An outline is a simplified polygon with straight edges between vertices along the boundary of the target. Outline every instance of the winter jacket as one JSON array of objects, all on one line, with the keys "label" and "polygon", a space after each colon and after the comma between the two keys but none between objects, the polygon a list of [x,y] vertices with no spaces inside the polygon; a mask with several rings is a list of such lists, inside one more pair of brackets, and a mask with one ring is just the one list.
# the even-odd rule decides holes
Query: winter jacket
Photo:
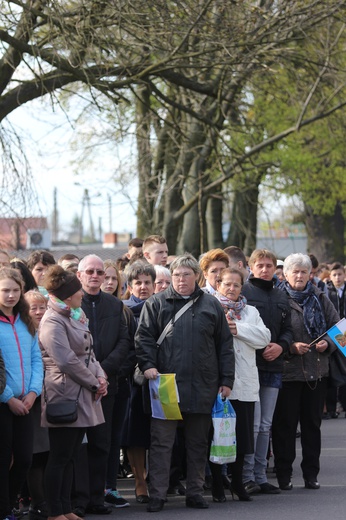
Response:
[{"label": "winter jacket", "polygon": [[[289,351],[285,352],[284,359],[284,364],[283,381],[301,381],[312,382],[323,377],[327,377],[329,373],[329,355],[337,348],[334,342],[327,336],[322,337],[328,342],[329,346],[323,353],[318,353],[313,345],[304,356],[293,354]],[[289,297],[289,304],[291,308],[291,316],[293,331],[293,342],[303,342],[309,344],[313,341],[304,325],[303,316],[303,310],[301,306]],[[339,316],[331,302],[324,292],[313,286],[315,292],[320,300],[325,317],[327,330],[339,321]]]},{"label": "winter jacket", "polygon": [[330,299],[339,315],[341,319],[342,318],[346,317],[346,285],[344,285],[344,286],[341,299],[339,297],[338,292],[333,283],[329,282],[325,285],[327,285],[329,299]]},{"label": "winter jacket", "polygon": [[236,320],[237,335],[233,336],[233,343],[235,355],[235,379],[230,399],[236,399],[242,401],[259,401],[259,383],[258,370],[256,364],[256,350],[264,348],[270,341],[270,331],[264,324],[257,309],[247,304],[241,313],[241,320]]},{"label": "winter jacket", "polygon": [[[135,346],[139,367],[143,372],[150,368],[156,368],[161,373],[176,373],[176,379],[180,397],[180,408],[182,412],[191,413],[211,413],[211,409],[216,397],[219,386],[224,385],[232,388],[234,380],[234,361],[233,340],[222,307],[215,297],[204,292],[196,285],[194,293],[187,299],[178,294],[171,286],[164,291],[150,297],[145,303],[142,310],[137,331],[135,335]],[[190,299],[194,299],[200,296],[189,309],[175,322],[158,349],[156,343],[161,333],[180,308],[184,306]]]},{"label": "winter jacket", "polygon": [[33,391],[37,395],[41,395],[43,376],[43,367],[41,355],[37,339],[37,335],[33,336],[29,333],[27,326],[21,319],[19,314],[11,321],[3,315],[0,316],[0,347],[5,365],[6,373],[6,385],[4,390],[0,397],[0,402],[6,402],[13,397],[20,398]]},{"label": "winter jacket", "polygon": [[104,292],[100,291],[97,295],[91,295],[84,292],[82,302],[82,307],[89,320],[89,328],[92,334],[96,358],[100,363],[107,376],[110,384],[108,388],[108,394],[111,395],[117,393],[117,378],[122,364],[128,355],[130,347],[130,340],[125,318],[123,312],[123,305],[122,301],[115,297]]},{"label": "winter jacket", "polygon": [[[44,388],[41,396],[42,409],[41,426],[58,427],[62,425],[53,425],[47,422],[45,413],[46,401],[50,403],[77,399],[78,394],[81,386],[78,404],[78,418],[76,422],[63,426],[72,427],[86,427],[98,425],[104,422],[102,407],[95,400],[95,394],[99,385],[98,377],[104,377],[104,373],[92,350],[92,338],[87,325],[70,318],[69,310],[62,309],[49,300],[47,310],[40,323],[38,334],[45,370]],[[87,367],[88,358],[89,363]]]},{"label": "winter jacket", "polygon": [[6,376],[5,367],[2,355],[0,350],[0,394],[2,394],[5,388],[6,382]]},{"label": "winter jacket", "polygon": [[[278,344],[283,348],[283,352],[287,351],[292,341],[292,329],[290,315],[291,313],[287,295],[273,286],[273,282],[254,277],[250,277],[247,282],[243,285],[242,294],[246,297],[248,304],[257,308],[264,323],[271,333],[271,337],[270,341]],[[257,350],[256,355],[257,366],[259,370],[278,373],[283,371],[283,355],[281,355],[273,361],[267,361],[263,358],[261,350]]]}]

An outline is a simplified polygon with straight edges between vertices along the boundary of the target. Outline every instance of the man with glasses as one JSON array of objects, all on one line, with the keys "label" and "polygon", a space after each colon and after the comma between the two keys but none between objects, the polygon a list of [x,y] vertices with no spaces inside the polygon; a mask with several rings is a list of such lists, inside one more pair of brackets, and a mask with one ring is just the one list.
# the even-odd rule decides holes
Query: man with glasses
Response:
[{"label": "man with glasses", "polygon": [[74,512],[81,517],[86,513],[97,514],[109,514],[112,510],[104,505],[104,498],[105,478],[111,437],[112,417],[117,391],[117,374],[129,351],[130,343],[128,331],[123,313],[123,303],[115,297],[104,292],[100,289],[105,277],[104,265],[102,259],[95,255],[88,255],[79,262],[77,275],[81,282],[83,291],[82,307],[89,321],[89,328],[93,338],[93,347],[96,357],[107,376],[109,385],[107,397],[102,398],[101,403],[106,423],[87,429],[87,453],[88,465],[86,469],[82,462],[77,463],[75,483]]},{"label": "man with glasses", "polygon": [[[186,502],[187,507],[202,509],[208,508],[208,504],[202,496],[208,445],[208,436],[211,423],[211,410],[218,392],[227,397],[230,393],[234,379],[234,363],[233,340],[222,308],[216,298],[202,291],[197,284],[200,268],[198,263],[192,255],[186,254],[175,259],[170,266],[173,284],[164,291],[152,296],[144,304],[135,338],[136,352],[139,366],[147,379],[156,379],[160,373],[175,373],[180,399],[180,408],[182,415],[187,459]],[[149,484],[150,498],[147,510],[151,512],[158,512],[163,508],[168,488],[172,448],[178,421],[151,418],[151,439],[149,455],[150,480]],[[156,342],[171,319],[173,324],[158,348]],[[192,303],[178,319],[176,313],[190,301]]]}]

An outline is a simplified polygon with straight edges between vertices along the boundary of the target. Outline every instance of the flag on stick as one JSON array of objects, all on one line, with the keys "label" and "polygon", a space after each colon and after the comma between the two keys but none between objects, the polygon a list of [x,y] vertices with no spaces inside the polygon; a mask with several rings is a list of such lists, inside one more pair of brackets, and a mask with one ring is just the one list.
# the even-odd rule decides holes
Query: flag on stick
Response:
[{"label": "flag on stick", "polygon": [[335,325],[327,331],[328,335],[337,346],[346,358],[346,318],[343,318]]}]

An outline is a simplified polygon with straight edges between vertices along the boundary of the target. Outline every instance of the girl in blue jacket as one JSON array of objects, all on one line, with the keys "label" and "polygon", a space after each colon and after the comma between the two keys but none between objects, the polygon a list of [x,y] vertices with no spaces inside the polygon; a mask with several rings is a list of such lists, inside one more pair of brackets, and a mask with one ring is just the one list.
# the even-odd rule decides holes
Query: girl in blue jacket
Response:
[{"label": "girl in blue jacket", "polygon": [[41,393],[43,377],[43,365],[34,326],[30,317],[28,306],[23,295],[23,281],[20,274],[17,270],[9,268],[0,268],[0,347],[5,364],[6,376],[6,386],[0,398],[0,519],[12,519],[17,495],[20,491],[31,463],[33,440],[32,416],[30,411],[37,396]]}]

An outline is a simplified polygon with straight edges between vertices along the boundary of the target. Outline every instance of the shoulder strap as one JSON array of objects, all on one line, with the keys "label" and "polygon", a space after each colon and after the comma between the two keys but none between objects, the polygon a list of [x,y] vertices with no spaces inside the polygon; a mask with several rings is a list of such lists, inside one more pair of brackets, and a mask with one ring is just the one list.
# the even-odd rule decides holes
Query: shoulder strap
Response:
[{"label": "shoulder strap", "polygon": [[175,320],[171,319],[166,326],[162,332],[158,340],[157,341],[157,346],[159,347],[163,341],[167,334],[171,329],[173,325],[173,321],[176,322],[185,312],[189,308],[198,300],[199,296],[198,295],[195,299],[191,300],[186,304],[175,314],[174,319]]}]

